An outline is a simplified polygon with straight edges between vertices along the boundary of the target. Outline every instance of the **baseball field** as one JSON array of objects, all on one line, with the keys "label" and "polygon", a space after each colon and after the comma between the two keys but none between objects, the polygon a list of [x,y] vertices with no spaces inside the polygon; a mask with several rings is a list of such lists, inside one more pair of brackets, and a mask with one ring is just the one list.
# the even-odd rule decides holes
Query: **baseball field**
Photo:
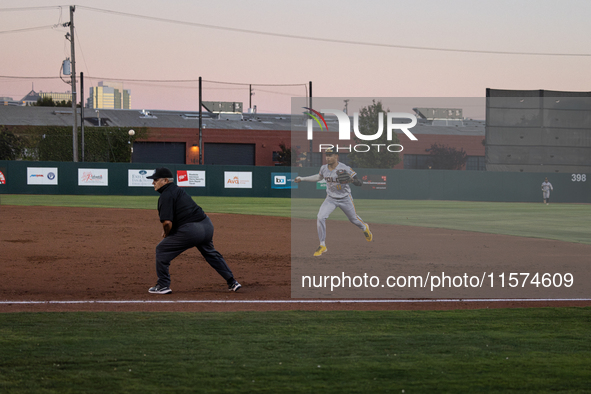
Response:
[{"label": "baseball field", "polygon": [[[560,300],[447,300],[425,299],[395,300],[336,300],[292,299],[290,294],[291,222],[311,234],[310,254],[315,250],[315,217],[321,200],[201,197],[196,200],[210,216],[216,228],[214,242],[244,287],[237,293],[228,293],[224,283],[195,250],[186,252],[171,263],[173,295],[149,295],[147,289],[155,283],[154,250],[162,231],[155,211],[156,197],[0,195],[1,278],[0,299],[0,393],[135,392],[501,392],[591,392],[591,298]],[[384,214],[383,201],[356,200],[356,208],[373,228],[375,248],[394,248],[401,259],[439,258],[472,260],[475,265],[491,266],[510,254],[512,258],[555,261],[557,271],[565,263],[585,265],[591,253],[590,204],[477,203],[446,201],[389,201],[387,209],[398,214]],[[342,224],[346,218],[335,211],[328,223],[330,242],[352,229]],[[477,260],[471,254],[479,244],[483,251]],[[397,235],[395,240],[379,237],[385,233]],[[417,237],[425,242],[417,249]]]}]

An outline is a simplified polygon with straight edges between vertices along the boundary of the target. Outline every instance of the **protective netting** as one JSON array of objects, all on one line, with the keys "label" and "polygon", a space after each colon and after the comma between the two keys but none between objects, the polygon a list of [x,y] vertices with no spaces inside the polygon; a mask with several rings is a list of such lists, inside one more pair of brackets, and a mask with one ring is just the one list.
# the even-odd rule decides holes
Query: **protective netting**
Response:
[{"label": "protective netting", "polygon": [[532,91],[516,91],[487,89],[486,142],[486,170],[491,171],[509,171],[554,173],[558,172],[583,173],[591,172],[591,92],[567,92],[538,90]]},{"label": "protective netting", "polygon": [[[160,79],[141,80],[112,78],[89,75],[85,73],[84,78],[83,100],[86,106],[90,93],[90,88],[96,88],[101,85],[130,91],[130,109],[151,109],[181,111],[199,111],[199,77],[185,80],[177,80],[164,78]],[[300,83],[260,83],[245,81],[216,81],[210,80],[202,76],[202,101],[229,102],[241,103],[244,113],[256,106],[257,113],[291,113],[291,97],[308,97],[308,82],[304,81]],[[71,85],[65,83],[70,81],[70,76],[56,77],[18,77],[0,76],[0,96],[9,97],[16,101],[21,101],[30,91],[62,93],[71,92]],[[79,88],[77,95],[77,102],[81,99]],[[77,81],[79,87],[80,77]]]}]

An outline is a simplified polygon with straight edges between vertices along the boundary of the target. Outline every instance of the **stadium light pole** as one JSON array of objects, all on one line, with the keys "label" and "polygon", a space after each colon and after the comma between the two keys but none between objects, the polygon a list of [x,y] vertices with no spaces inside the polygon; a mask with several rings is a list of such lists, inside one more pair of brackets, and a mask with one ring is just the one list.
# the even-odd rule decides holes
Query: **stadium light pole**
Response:
[{"label": "stadium light pole", "polygon": [[85,160],[85,154],[84,149],[85,151],[84,130],[84,94],[83,96],[84,88],[84,79],[83,72],[81,72],[80,83],[80,89],[81,91],[80,95],[81,115],[81,161],[84,162]]},{"label": "stadium light pole", "polygon": [[199,77],[199,165],[202,165],[202,77]]},{"label": "stadium light pole", "polygon": [[77,124],[77,113],[76,90],[76,79],[75,56],[75,51],[74,28],[74,18],[75,6],[70,6],[70,32],[71,54],[71,62],[72,72],[71,76],[72,96],[73,124],[73,161],[78,163],[78,147]]}]

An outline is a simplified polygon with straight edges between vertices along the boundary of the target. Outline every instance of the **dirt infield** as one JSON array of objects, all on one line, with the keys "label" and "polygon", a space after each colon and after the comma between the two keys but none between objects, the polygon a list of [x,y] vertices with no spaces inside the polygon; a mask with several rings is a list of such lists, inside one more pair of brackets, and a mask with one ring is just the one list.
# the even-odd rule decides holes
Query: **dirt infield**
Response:
[{"label": "dirt infield", "polygon": [[[161,229],[155,210],[109,209],[20,206],[0,206],[0,272],[2,279],[0,290],[0,312],[39,311],[260,311],[283,310],[341,310],[456,309],[558,306],[591,306],[589,301],[565,302],[528,301],[524,302],[386,302],[370,303],[348,302],[311,302],[307,300],[292,300],[290,296],[290,218],[217,214],[209,214],[215,226],[214,243],[244,287],[237,293],[228,292],[224,282],[195,249],[184,253],[171,263],[171,273],[173,294],[162,296],[148,294],[147,289],[156,282],[154,248],[160,239]],[[482,234],[449,230],[400,227],[397,252],[402,256],[434,253],[464,258],[467,252],[457,253],[464,245],[482,245]],[[503,253],[511,253],[518,259],[533,258],[527,251],[541,247],[541,240],[504,236],[486,235],[488,247],[501,248]],[[543,244],[556,256],[567,254],[585,261],[591,253],[591,246],[544,240]],[[418,233],[428,248],[415,248]],[[372,225],[373,232],[378,236],[383,226]],[[315,235],[315,223],[309,220],[310,234]],[[495,261],[480,261],[483,266],[492,265]],[[334,226],[330,233],[338,232],[341,226]],[[494,260],[494,252],[483,255]],[[388,242],[376,236],[375,242]],[[312,242],[311,253],[317,245]]]}]

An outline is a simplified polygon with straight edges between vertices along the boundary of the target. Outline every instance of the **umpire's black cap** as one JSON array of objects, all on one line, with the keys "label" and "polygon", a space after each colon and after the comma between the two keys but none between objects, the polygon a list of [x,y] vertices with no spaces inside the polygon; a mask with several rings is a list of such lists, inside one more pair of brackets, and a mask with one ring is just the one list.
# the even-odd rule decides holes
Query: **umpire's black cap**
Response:
[{"label": "umpire's black cap", "polygon": [[148,176],[145,178],[150,179],[172,178],[174,177],[171,171],[171,170],[165,167],[161,167],[163,168],[157,168],[151,176]]}]

